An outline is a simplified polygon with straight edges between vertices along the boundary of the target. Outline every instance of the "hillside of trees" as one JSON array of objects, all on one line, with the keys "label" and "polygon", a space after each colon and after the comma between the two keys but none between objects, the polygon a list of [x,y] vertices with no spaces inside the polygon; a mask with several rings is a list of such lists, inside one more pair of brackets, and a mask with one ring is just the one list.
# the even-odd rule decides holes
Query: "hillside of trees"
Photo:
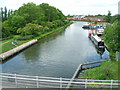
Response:
[{"label": "hillside of trees", "polygon": [[32,38],[45,33],[51,31],[51,30],[64,25],[68,23],[69,22],[65,20],[65,17],[62,12],[58,9],[46,3],[43,3],[39,5],[37,5],[33,3],[28,3],[26,4],[22,4],[24,5],[19,8],[19,9],[14,11],[14,12],[11,10],[8,11],[6,7],[5,6],[4,11],[2,7],[1,10],[2,26],[2,38],[13,37],[13,36],[17,38],[18,39],[27,39]]}]

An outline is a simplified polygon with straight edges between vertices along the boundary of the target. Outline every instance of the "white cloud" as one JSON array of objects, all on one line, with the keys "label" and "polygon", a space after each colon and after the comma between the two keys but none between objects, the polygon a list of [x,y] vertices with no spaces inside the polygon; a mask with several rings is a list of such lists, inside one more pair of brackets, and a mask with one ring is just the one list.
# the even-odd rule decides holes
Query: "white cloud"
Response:
[{"label": "white cloud", "polygon": [[107,14],[107,11],[110,10],[113,14],[117,14],[118,12],[118,1],[120,0],[1,0],[0,3],[2,3],[1,6],[2,7],[6,6],[7,8],[12,9],[14,10],[20,8],[18,7],[22,6],[23,3],[33,2],[37,4],[37,5],[43,3],[49,3],[49,4],[58,8],[66,15],[69,14]]}]

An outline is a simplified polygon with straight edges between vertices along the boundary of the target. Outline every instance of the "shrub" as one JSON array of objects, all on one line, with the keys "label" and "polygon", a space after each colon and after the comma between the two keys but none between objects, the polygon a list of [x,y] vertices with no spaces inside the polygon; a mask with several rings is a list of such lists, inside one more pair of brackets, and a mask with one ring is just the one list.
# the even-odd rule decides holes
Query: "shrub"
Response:
[{"label": "shrub", "polygon": [[22,35],[17,35],[13,37],[15,38],[13,39],[18,40],[28,40],[33,38],[33,35],[21,36]]}]

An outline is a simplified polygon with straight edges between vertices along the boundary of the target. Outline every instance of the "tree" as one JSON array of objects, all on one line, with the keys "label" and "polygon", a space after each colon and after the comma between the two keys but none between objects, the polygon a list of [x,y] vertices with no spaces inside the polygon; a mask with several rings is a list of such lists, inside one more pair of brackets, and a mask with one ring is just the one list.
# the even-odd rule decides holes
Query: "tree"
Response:
[{"label": "tree", "polygon": [[2,31],[2,27],[1,29],[2,25],[2,21],[0,21],[0,41],[2,38],[2,32],[1,34]]},{"label": "tree", "polygon": [[56,20],[52,22],[54,23],[52,24],[55,24],[55,27],[59,27],[63,25],[64,23],[60,20]]},{"label": "tree", "polygon": [[2,25],[2,36],[3,38],[8,37],[12,34],[13,30],[13,26],[12,28],[10,22],[11,24],[11,22],[7,20],[3,22]]},{"label": "tree", "polygon": [[105,36],[104,37],[105,41],[107,44],[111,52],[113,52],[120,51],[120,36],[119,38],[120,34],[120,24],[119,26],[120,22],[120,21],[116,21],[111,25],[107,25],[105,29]]},{"label": "tree", "polygon": [[7,8],[5,6],[4,11],[4,20],[7,20]]},{"label": "tree", "polygon": [[[41,35],[39,34],[47,32],[53,29],[54,28],[56,28],[65,24],[66,24],[65,17],[62,12],[58,9],[45,3],[38,5],[37,5],[33,3],[28,3],[26,4],[22,4],[24,5],[19,8],[19,9],[14,11],[14,12],[11,10],[7,10],[6,6],[4,9],[5,9],[4,11],[2,7],[1,10],[1,16],[3,19],[3,35],[4,37],[8,37],[8,35],[16,35],[20,36],[18,34],[20,33],[22,36],[31,35],[33,34],[34,36]],[[5,18],[7,19],[4,19]]]},{"label": "tree", "polygon": [[11,25],[17,29],[19,28],[23,28],[26,24],[26,19],[25,21],[24,17],[18,15],[14,15],[11,20]]},{"label": "tree", "polygon": [[2,19],[3,22],[3,12],[4,14],[3,9],[1,6],[0,15]]},{"label": "tree", "polygon": [[114,23],[116,21],[120,21],[120,14],[119,14],[112,16],[111,21],[111,23]]},{"label": "tree", "polygon": [[55,20],[61,20],[65,19],[65,17],[62,12],[58,9],[54,8],[56,7],[50,6],[50,5],[46,3],[43,3],[39,5],[44,11],[45,17],[45,21],[51,22]]},{"label": "tree", "polygon": [[38,36],[39,34],[39,32],[40,34],[43,28],[41,25],[29,23],[27,24],[26,25],[24,28],[19,28],[17,31],[18,34],[19,32],[22,36],[31,35]]},{"label": "tree", "polygon": [[111,21],[111,13],[112,12],[108,11],[108,14],[105,18],[106,21],[110,23]]},{"label": "tree", "polygon": [[16,15],[20,15],[20,16],[24,17],[27,23],[32,23],[33,21],[33,24],[36,19],[38,24],[39,23],[41,22],[39,21],[42,21],[44,17],[44,14],[42,9],[38,6],[35,5],[37,4],[31,3],[27,3],[29,4],[25,4],[21,7],[15,12]]},{"label": "tree", "polygon": [[8,14],[8,19],[11,15],[11,11],[9,9]]}]

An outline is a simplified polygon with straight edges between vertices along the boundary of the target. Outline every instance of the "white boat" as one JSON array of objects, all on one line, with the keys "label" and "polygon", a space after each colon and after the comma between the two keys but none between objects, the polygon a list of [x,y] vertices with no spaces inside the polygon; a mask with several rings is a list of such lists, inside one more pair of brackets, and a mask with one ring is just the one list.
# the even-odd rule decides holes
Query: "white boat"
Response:
[{"label": "white boat", "polygon": [[105,48],[104,43],[104,42],[101,38],[96,35],[94,36],[93,34],[90,38],[97,48]]},{"label": "white boat", "polygon": [[104,29],[102,28],[97,29],[97,32],[96,32],[98,36],[102,35],[104,33]]}]

